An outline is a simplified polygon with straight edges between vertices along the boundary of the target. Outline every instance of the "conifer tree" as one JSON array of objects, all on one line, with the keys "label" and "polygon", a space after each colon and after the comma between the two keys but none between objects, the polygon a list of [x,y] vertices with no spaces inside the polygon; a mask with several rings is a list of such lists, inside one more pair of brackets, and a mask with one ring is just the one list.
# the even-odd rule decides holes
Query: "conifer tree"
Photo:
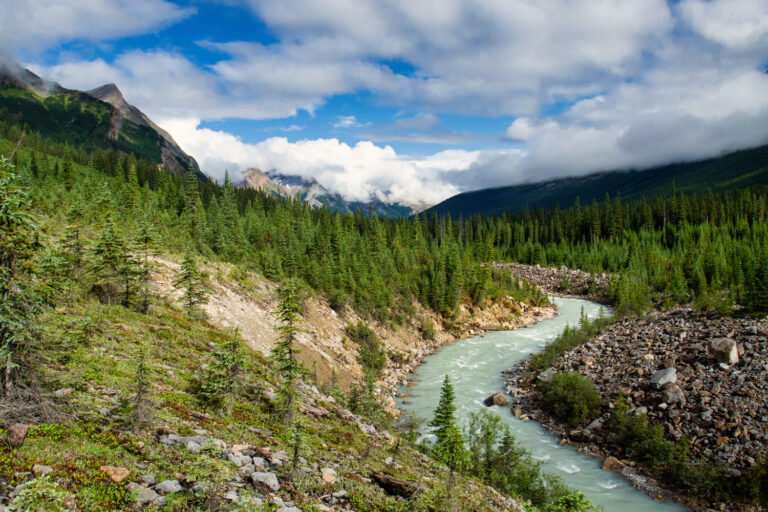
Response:
[{"label": "conifer tree", "polygon": [[143,343],[137,353],[134,384],[135,394],[131,400],[133,407],[132,420],[135,425],[142,425],[149,420],[150,406],[150,402],[148,396],[150,390],[149,381],[151,369],[146,363],[147,351]]},{"label": "conifer tree", "polygon": [[124,239],[118,232],[112,220],[108,220],[96,240],[91,252],[90,272],[94,279],[94,286],[98,294],[108,303],[113,303],[123,282],[126,269],[126,261],[127,247]]},{"label": "conifer tree", "polygon": [[176,290],[183,291],[179,301],[183,303],[185,311],[189,317],[199,316],[202,314],[200,306],[207,303],[210,293],[207,282],[207,276],[198,269],[196,260],[191,250],[187,250],[181,265],[178,277],[173,281],[173,285]]},{"label": "conifer tree", "polygon": [[30,210],[27,192],[16,184],[17,178],[13,171],[13,166],[4,158],[0,158],[0,370],[2,374],[3,387],[0,392],[6,398],[11,395],[16,384],[20,359],[27,345],[31,321],[31,316],[35,303],[34,296],[29,286],[30,280],[28,274],[32,268],[32,258],[37,248],[36,235],[37,227]]},{"label": "conifer tree", "polygon": [[150,294],[150,273],[151,267],[150,258],[154,253],[154,247],[156,235],[150,223],[145,218],[139,225],[133,244],[136,252],[135,281],[137,290],[138,302],[137,306],[140,312],[145,313],[149,310]]},{"label": "conifer tree", "polygon": [[279,291],[280,298],[276,315],[280,324],[276,329],[279,334],[279,338],[271,352],[271,358],[276,366],[276,370],[283,382],[278,392],[282,397],[281,415],[286,423],[290,423],[293,416],[297,392],[295,388],[296,381],[300,376],[302,368],[301,362],[297,358],[298,351],[294,345],[301,330],[297,325],[300,320],[301,312],[301,305],[295,281],[289,280]]},{"label": "conifer tree", "polygon": [[456,423],[454,415],[456,407],[454,403],[455,394],[447,374],[442,385],[439,403],[430,426],[436,427],[435,434],[437,438],[432,450],[434,458],[449,467],[448,486],[448,500],[452,509],[452,500],[451,491],[454,484],[455,472],[465,469],[469,463],[469,453],[465,446],[465,439]]}]

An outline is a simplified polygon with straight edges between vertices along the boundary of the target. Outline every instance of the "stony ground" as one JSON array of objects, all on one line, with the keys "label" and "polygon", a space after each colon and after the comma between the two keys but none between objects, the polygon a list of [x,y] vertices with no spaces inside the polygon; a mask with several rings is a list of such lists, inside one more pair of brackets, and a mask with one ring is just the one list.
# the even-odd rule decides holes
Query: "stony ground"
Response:
[{"label": "stony ground", "polygon": [[[588,343],[565,354],[554,367],[542,373],[543,378],[555,371],[577,371],[591,378],[607,403],[614,404],[620,392],[625,397],[631,412],[646,413],[652,422],[662,425],[669,440],[680,439],[684,434],[691,443],[691,455],[724,464],[736,475],[748,470],[758,457],[765,454],[768,443],[768,397],[764,391],[768,386],[768,319],[736,318],[710,313],[700,313],[688,308],[680,308],[647,317],[621,320]],[[535,387],[524,379],[525,363],[507,371],[506,391],[514,398],[511,406],[517,415],[529,415],[566,438],[580,443],[588,451],[608,455],[612,452],[610,435],[602,427],[611,414],[607,407],[602,416],[585,428],[567,429],[538,409]]]},{"label": "stony ground", "polygon": [[557,268],[528,265],[516,263],[495,263],[494,266],[498,269],[503,269],[508,271],[520,281],[526,281],[536,285],[547,293],[567,297],[583,298],[602,302],[606,301],[611,276],[605,273],[593,274],[576,269],[569,269],[564,266]]}]

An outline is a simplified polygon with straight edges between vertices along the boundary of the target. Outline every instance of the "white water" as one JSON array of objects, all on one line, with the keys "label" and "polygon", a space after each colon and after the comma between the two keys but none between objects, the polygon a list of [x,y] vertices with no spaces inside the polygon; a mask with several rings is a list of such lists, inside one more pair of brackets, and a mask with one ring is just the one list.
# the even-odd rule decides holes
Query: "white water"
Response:
[{"label": "white water", "polygon": [[[501,372],[532,353],[540,350],[563,330],[566,324],[577,326],[582,306],[587,317],[594,318],[600,314],[600,305],[591,302],[575,299],[555,298],[560,314],[557,318],[540,322],[531,327],[512,331],[498,331],[462,340],[442,348],[418,368],[418,374],[411,379],[413,386],[402,388],[407,404],[399,403],[400,407],[424,419],[430,419],[439,400],[440,390],[444,376],[449,375],[456,393],[457,419],[460,425],[465,426],[469,413],[484,408],[482,402],[488,396],[503,389]],[[681,511],[685,509],[677,504],[657,502],[633,487],[614,473],[601,470],[599,460],[579,453],[569,446],[562,446],[537,423],[532,421],[524,422],[514,417],[508,408],[493,408],[510,428],[518,443],[529,451],[534,459],[542,461],[544,471],[559,476],[572,489],[581,491],[597,506],[606,512]]]}]

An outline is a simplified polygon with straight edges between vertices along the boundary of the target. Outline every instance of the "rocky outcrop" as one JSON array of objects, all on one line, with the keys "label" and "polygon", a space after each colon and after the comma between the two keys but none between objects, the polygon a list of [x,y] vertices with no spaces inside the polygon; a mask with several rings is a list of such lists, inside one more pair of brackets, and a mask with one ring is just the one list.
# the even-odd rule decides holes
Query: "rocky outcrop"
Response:
[{"label": "rocky outcrop", "polygon": [[[591,341],[564,355],[554,367],[555,371],[577,371],[589,377],[608,402],[615,402],[620,392],[624,396],[631,412],[647,414],[650,421],[663,426],[668,438],[674,441],[685,436],[690,442],[692,455],[725,465],[735,476],[749,469],[766,450],[768,443],[768,397],[764,391],[768,386],[768,319],[736,318],[681,308],[640,319],[627,319],[618,322]],[[611,413],[607,409],[597,425],[580,431],[569,431],[556,425],[537,410],[534,387],[525,380],[525,361],[507,372],[507,393],[513,397],[512,405],[570,438],[584,442],[596,453],[610,453],[611,445],[603,425]]]},{"label": "rocky outcrop", "polygon": [[591,299],[600,302],[605,302],[608,295],[608,289],[612,275],[604,273],[593,274],[579,270],[574,270],[564,266],[557,268],[527,265],[515,263],[495,263],[493,267],[509,272],[520,281],[526,281],[536,285],[548,294],[556,294],[560,296]]},{"label": "rocky outcrop", "polygon": [[488,397],[483,401],[484,405],[488,407],[493,406],[504,406],[508,404],[508,400],[501,391]]}]

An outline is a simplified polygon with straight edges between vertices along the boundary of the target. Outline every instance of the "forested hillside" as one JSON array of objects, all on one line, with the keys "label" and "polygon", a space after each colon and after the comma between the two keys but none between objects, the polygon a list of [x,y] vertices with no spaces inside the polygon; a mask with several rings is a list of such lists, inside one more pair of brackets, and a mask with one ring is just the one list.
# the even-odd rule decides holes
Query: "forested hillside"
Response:
[{"label": "forested hillside", "polygon": [[593,200],[602,201],[606,194],[626,200],[638,200],[666,195],[674,186],[680,192],[688,195],[768,185],[768,145],[756,148],[738,151],[715,158],[694,162],[666,165],[643,170],[593,173],[585,176],[561,178],[541,182],[472,191],[458,194],[427,210],[428,214],[435,212],[441,215],[449,213],[455,218],[477,214],[498,215],[508,212],[518,213],[525,208],[570,208],[577,200],[588,206]]}]

